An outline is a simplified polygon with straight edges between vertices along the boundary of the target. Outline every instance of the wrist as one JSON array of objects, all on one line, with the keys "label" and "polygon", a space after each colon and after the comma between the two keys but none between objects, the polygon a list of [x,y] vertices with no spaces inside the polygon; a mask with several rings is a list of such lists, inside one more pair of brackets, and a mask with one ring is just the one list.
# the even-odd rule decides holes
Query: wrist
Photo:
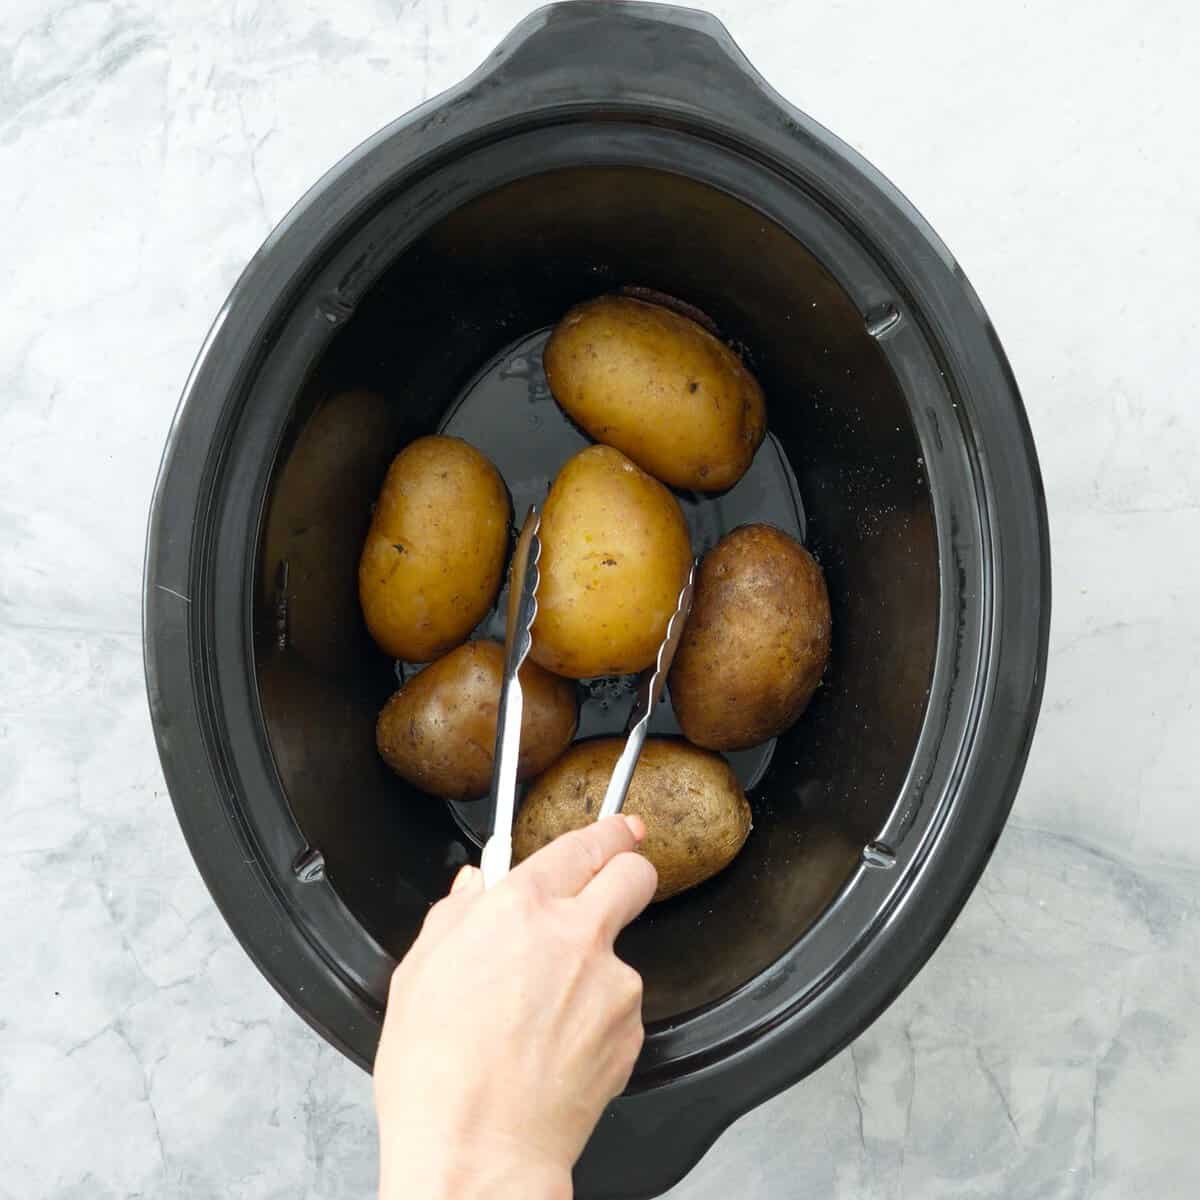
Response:
[{"label": "wrist", "polygon": [[456,1148],[445,1147],[449,1153],[439,1154],[427,1145],[418,1153],[383,1157],[379,1194],[380,1200],[572,1200],[573,1188],[570,1170],[559,1166],[502,1158],[494,1154],[473,1151],[464,1146]]}]

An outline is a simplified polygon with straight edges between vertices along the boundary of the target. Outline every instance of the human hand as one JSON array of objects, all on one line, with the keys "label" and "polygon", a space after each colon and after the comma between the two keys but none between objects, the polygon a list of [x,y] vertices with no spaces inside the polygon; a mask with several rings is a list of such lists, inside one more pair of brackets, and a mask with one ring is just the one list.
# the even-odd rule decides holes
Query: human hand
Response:
[{"label": "human hand", "polygon": [[571,1169],[607,1103],[625,1088],[643,1041],[641,977],[613,953],[615,936],[651,901],[657,882],[654,866],[633,851],[646,832],[639,817],[615,816],[560,837],[519,865],[504,881],[485,893],[478,869],[463,868],[447,897],[432,907],[413,946],[394,972],[375,1070],[375,1097],[380,1128],[380,1200],[471,1200],[476,1197],[548,1200],[572,1196]]}]

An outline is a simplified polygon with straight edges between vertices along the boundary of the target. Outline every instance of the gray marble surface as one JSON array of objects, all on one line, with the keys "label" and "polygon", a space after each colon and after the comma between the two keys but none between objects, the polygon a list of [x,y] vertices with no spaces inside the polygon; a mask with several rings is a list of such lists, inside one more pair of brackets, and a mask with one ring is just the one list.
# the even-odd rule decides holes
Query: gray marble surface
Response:
[{"label": "gray marble surface", "polygon": [[[1041,4],[728,2],[716,6],[754,62],[781,91],[868,155],[909,194],[958,255],[996,321],[1024,391],[1046,474],[1054,539],[1056,600],[1048,689],[1040,731],[1014,816],[980,887],[931,965],[850,1052],[736,1124],[672,1196],[676,1198],[1183,1198],[1197,1195],[1200,1067],[1200,824],[1196,820],[1197,671],[1200,662],[1200,427],[1194,298],[1200,239],[1195,121],[1200,11],[1187,0]],[[218,917],[188,858],[161,781],[144,701],[139,644],[139,584],[145,516],[162,444],[183,381],[208,324],[247,258],[308,184],[365,135],[474,67],[527,8],[523,0],[4,0],[0,13],[0,789],[0,1199],[361,1197],[373,1193],[374,1151],[368,1080],[301,1025],[256,973]]]}]

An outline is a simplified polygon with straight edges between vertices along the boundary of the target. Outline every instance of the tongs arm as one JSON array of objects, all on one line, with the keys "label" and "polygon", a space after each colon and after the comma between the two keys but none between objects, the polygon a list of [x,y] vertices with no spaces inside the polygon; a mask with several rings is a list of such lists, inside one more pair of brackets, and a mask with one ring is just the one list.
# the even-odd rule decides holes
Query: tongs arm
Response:
[{"label": "tongs arm", "polygon": [[491,888],[507,875],[511,866],[513,825],[523,710],[523,693],[518,673],[532,646],[532,628],[537,612],[538,563],[541,547],[539,536],[540,514],[536,506],[531,506],[518,539],[510,570],[506,624],[504,673],[498,711],[491,794],[494,827],[483,849],[481,866],[485,888]]},{"label": "tongs arm", "polygon": [[676,609],[669,621],[654,662],[641,676],[627,728],[626,743],[615,764],[597,819],[602,819],[622,810],[646,738],[653,710],[664,690],[667,676],[690,612],[694,593],[696,566],[694,561],[679,595]]}]

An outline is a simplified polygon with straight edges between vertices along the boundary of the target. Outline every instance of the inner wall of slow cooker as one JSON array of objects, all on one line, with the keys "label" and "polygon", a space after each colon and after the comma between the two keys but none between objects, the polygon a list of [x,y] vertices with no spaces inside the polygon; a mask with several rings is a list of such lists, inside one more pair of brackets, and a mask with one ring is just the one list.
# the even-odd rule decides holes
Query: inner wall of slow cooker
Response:
[{"label": "inner wall of slow cooker", "polygon": [[[321,848],[331,884],[369,932],[396,956],[408,947],[423,915],[470,851],[445,806],[409,788],[385,768],[374,751],[374,717],[398,681],[365,632],[356,597],[356,563],[371,506],[390,458],[410,439],[431,432],[478,368],[516,339],[553,323],[573,303],[626,283],[652,287],[700,306],[743,351],[767,393],[770,426],[792,465],[808,517],[808,544],[825,570],[833,611],[833,650],[827,680],[798,724],[781,738],[766,776],[750,795],[755,825],[743,853],[717,878],[651,910],[624,934],[620,952],[644,973],[648,1019],[670,1019],[714,1001],[754,977],[795,943],[842,887],[895,803],[915,748],[933,664],[938,602],[936,543],[926,478],[904,396],[857,308],[800,241],[747,204],[692,179],[646,169],[580,168],[520,180],[461,207],[412,245],[380,278],[312,374],[278,458],[261,548],[255,636],[260,689],[270,742],[291,807],[310,844]],[[531,435],[516,421],[513,437]]]}]

